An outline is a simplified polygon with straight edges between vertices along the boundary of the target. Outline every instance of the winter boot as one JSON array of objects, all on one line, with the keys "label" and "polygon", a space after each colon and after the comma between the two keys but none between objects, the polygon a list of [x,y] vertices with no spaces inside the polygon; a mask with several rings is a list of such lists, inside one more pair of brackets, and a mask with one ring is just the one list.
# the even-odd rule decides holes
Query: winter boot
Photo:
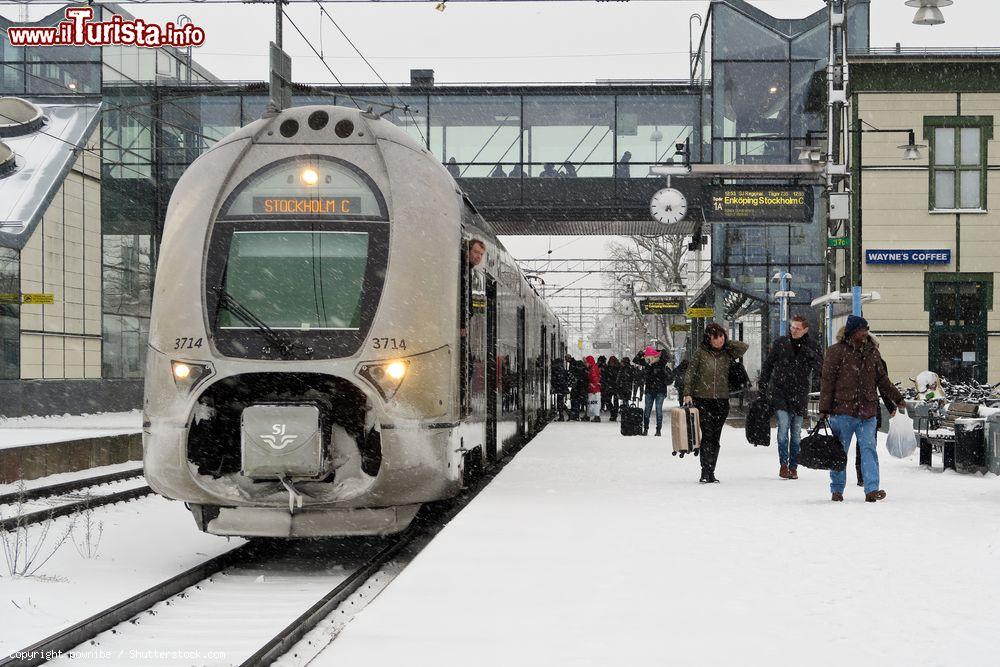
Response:
[{"label": "winter boot", "polygon": [[713,471],[712,473],[709,473],[709,479],[710,483],[720,483],[720,480],[717,479]]},{"label": "winter boot", "polygon": [[843,502],[844,498],[842,493],[833,493],[831,499],[831,501],[838,502]]},{"label": "winter boot", "polygon": [[866,502],[875,502],[886,498],[886,492],[883,490],[878,490],[873,492],[867,493],[865,497]]},{"label": "winter boot", "polygon": [[654,436],[661,436],[661,428],[656,428]]},{"label": "winter boot", "polygon": [[797,468],[791,468],[791,466],[788,470],[788,478],[792,480],[797,480],[798,478],[797,472]]},{"label": "winter boot", "polygon": [[646,427],[644,427],[642,433],[643,436],[647,436],[648,434],[648,426]]},{"label": "winter boot", "polygon": [[562,422],[566,421],[564,417],[561,414],[556,421],[558,422]]},{"label": "winter boot", "polygon": [[712,478],[711,473],[703,470],[699,479],[699,483],[704,484],[712,483]]},{"label": "winter boot", "polygon": [[597,423],[601,422],[601,418],[599,416],[595,416],[592,420],[593,422]]},{"label": "winter boot", "polygon": [[782,479],[787,479],[790,477],[789,473],[789,469],[787,465],[781,464],[779,472],[779,477]]}]

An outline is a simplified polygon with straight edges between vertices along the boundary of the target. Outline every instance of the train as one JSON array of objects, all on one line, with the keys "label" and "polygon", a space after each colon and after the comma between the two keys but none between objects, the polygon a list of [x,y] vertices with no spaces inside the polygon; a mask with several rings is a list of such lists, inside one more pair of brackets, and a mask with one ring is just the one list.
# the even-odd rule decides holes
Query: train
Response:
[{"label": "train", "polygon": [[455,496],[472,479],[538,432],[551,418],[550,361],[565,354],[565,333],[559,321],[452,176],[425,146],[373,111],[321,105],[296,107],[269,114],[226,136],[190,165],[174,188],[166,214],[155,276],[143,401],[143,457],[146,480],[156,493],[185,503],[201,531],[221,535],[276,537],[326,537],[391,534],[405,529],[423,504]]}]

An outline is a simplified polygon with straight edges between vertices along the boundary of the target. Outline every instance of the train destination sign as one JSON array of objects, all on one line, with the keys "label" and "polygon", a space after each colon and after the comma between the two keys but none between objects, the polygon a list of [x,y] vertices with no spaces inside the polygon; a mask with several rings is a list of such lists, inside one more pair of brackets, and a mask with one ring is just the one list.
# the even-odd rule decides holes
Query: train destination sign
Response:
[{"label": "train destination sign", "polygon": [[810,222],[813,217],[813,191],[809,188],[786,188],[765,186],[756,188],[742,187],[717,186],[705,188],[706,204],[704,208],[705,221],[712,223],[739,222]]},{"label": "train destination sign", "polygon": [[685,313],[685,301],[683,297],[661,297],[657,298],[644,298],[639,303],[641,315],[676,315]]},{"label": "train destination sign", "polygon": [[347,215],[361,213],[361,197],[318,197],[296,196],[255,196],[253,200],[253,214],[306,215]]}]

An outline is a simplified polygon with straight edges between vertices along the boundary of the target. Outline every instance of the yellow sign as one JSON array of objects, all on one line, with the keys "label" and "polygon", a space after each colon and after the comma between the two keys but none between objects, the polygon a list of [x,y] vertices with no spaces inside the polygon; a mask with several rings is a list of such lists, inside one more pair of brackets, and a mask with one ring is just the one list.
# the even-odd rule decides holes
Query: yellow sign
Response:
[{"label": "yellow sign", "polygon": [[715,313],[714,308],[706,307],[702,307],[700,308],[689,308],[686,314],[687,318],[692,319],[713,318]]},{"label": "yellow sign", "polygon": [[22,303],[25,304],[43,305],[50,304],[54,304],[54,293],[24,293],[22,296]]},{"label": "yellow sign", "polygon": [[0,293],[0,304],[17,304],[21,302],[21,298],[19,293]]},{"label": "yellow sign", "polygon": [[583,339],[578,339],[578,349],[583,349],[583,343],[584,343]]},{"label": "yellow sign", "polygon": [[689,332],[692,327],[688,324],[673,324],[669,326],[671,332]]}]

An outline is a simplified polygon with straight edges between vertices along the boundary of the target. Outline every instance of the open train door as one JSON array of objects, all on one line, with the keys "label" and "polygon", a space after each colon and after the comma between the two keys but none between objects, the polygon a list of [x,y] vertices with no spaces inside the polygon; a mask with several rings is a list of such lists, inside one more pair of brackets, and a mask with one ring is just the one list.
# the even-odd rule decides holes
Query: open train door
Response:
[{"label": "open train door", "polygon": [[526,392],[526,314],[524,305],[517,308],[517,347],[516,366],[518,411],[519,415],[518,431],[523,440],[527,433]]},{"label": "open train door", "polygon": [[487,350],[486,356],[487,362],[486,405],[486,452],[488,460],[493,461],[497,460],[497,403],[500,395],[498,389],[498,363],[499,365],[497,334],[497,292],[496,281],[490,277],[486,278],[486,339]]}]

